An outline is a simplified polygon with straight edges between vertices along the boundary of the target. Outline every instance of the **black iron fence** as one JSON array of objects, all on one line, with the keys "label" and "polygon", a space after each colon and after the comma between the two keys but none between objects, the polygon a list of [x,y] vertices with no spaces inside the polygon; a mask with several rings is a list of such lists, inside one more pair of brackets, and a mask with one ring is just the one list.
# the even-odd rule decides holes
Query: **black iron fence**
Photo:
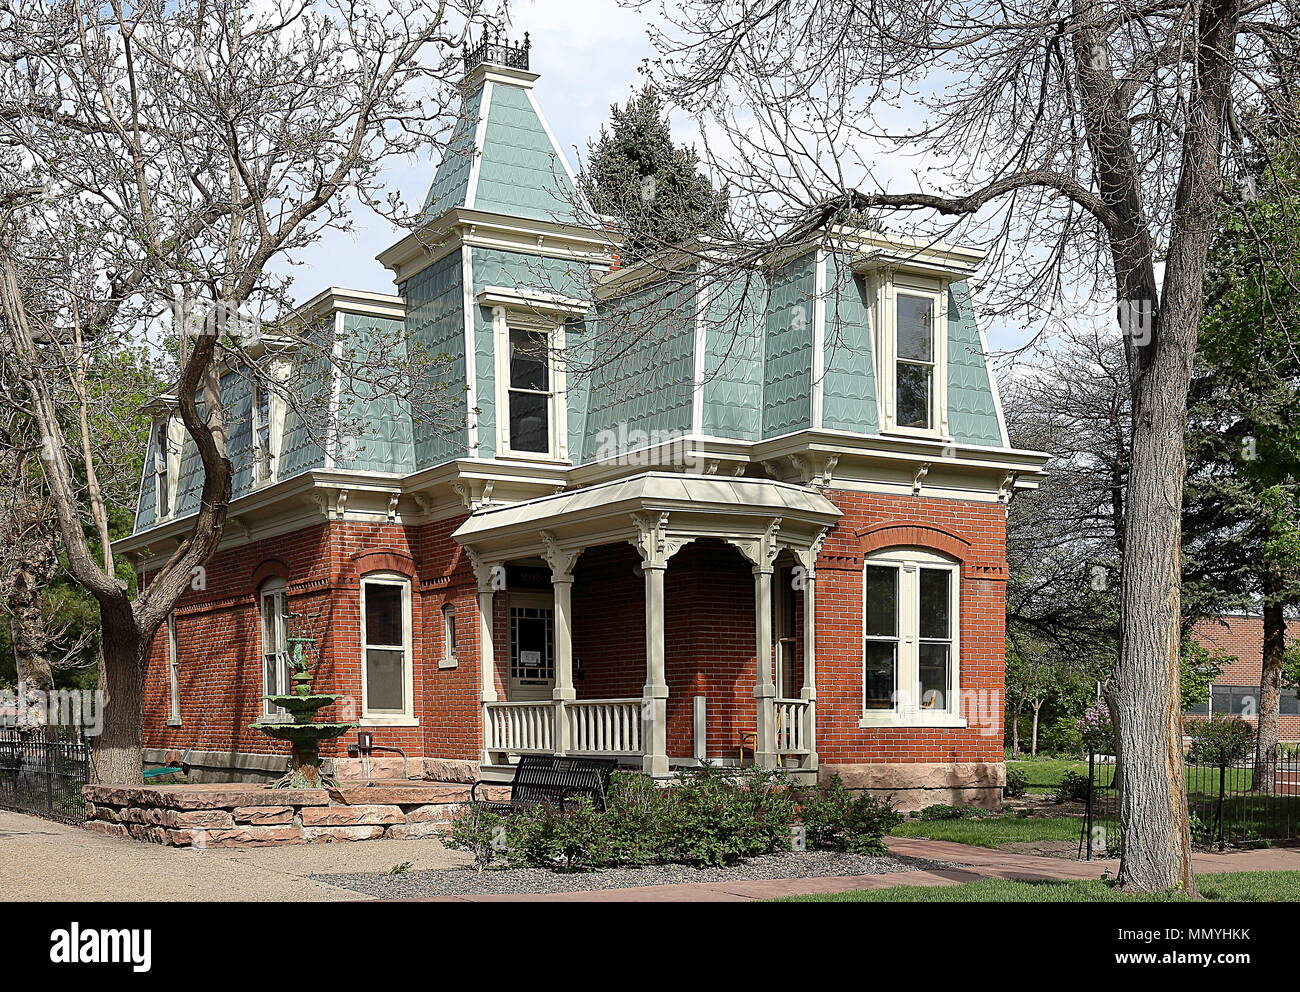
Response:
[{"label": "black iron fence", "polygon": [[[1187,763],[1185,767],[1189,824],[1194,845],[1222,850],[1229,846],[1248,846],[1268,841],[1300,839],[1300,750],[1293,745],[1281,745],[1270,755],[1258,755],[1226,766]],[[1080,858],[1113,857],[1123,853],[1123,837],[1119,816],[1122,772],[1108,756],[1089,757],[1089,788],[1079,848]]]},{"label": "black iron fence", "polygon": [[23,729],[0,727],[0,806],[68,822],[79,823],[85,819],[85,804],[81,794],[82,787],[90,781],[90,747],[76,728],[49,728]]}]

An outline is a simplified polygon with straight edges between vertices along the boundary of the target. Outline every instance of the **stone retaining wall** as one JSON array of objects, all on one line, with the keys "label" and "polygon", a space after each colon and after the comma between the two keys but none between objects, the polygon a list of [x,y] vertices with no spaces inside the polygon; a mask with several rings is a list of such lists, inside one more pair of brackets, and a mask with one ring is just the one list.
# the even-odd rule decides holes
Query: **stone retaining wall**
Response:
[{"label": "stone retaining wall", "polygon": [[[274,790],[236,784],[167,786],[86,786],[82,791],[87,804],[86,828],[102,834],[177,847],[206,848],[256,847],[351,841],[434,837],[446,832],[454,815],[469,801],[470,787],[461,784],[403,783],[391,785],[355,786],[314,790]],[[492,798],[508,796],[508,789],[493,789]]]}]

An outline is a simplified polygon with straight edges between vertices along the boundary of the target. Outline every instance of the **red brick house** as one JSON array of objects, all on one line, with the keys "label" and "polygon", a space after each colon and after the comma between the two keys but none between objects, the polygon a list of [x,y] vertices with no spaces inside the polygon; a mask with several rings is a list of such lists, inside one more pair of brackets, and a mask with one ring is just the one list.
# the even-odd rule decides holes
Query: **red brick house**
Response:
[{"label": "red brick house", "polygon": [[[680,267],[677,287],[633,318],[627,302],[652,294],[660,275],[610,268],[611,236],[583,225],[573,210],[574,178],[540,111],[525,59],[514,49],[475,54],[467,66],[463,115],[427,197],[427,226],[379,256],[396,280],[396,294],[328,289],[302,307],[345,340],[400,329],[450,360],[459,410],[452,429],[434,434],[399,396],[361,399],[326,369],[320,378],[337,408],[366,409],[371,428],[354,439],[318,444],[283,402],[229,377],[230,451],[239,473],[228,529],[200,590],[187,594],[153,647],[147,687],[146,743],[155,762],[169,748],[189,748],[199,776],[253,778],[280,774],[284,750],[247,725],[270,714],[261,696],[286,684],[285,640],[296,614],[318,639],[317,689],[346,694],[338,709],[404,755],[409,774],[450,782],[505,777],[520,753],[607,754],[659,778],[702,763],[781,765],[805,780],[839,771],[851,787],[892,792],[904,803],[1001,801],[1006,503],[1015,489],[1038,485],[1047,456],[1011,448],[967,283],[982,255],[962,246],[918,245],[845,230],[722,288]],[[118,543],[144,577],[186,529],[197,498],[198,462],[161,398],[134,534]],[[568,356],[600,346],[602,327],[627,319],[650,321],[662,347],[577,377]],[[342,740],[329,752],[342,776],[359,773]],[[398,775],[401,759],[386,758],[379,772]]]},{"label": "red brick house", "polygon": [[[1263,617],[1247,615],[1224,615],[1199,621],[1192,628],[1192,636],[1214,655],[1231,657],[1232,661],[1223,667],[1212,688],[1209,702],[1190,711],[1190,715],[1207,715],[1211,713],[1225,713],[1239,715],[1253,723],[1257,719],[1262,671],[1263,639]],[[1300,701],[1295,690],[1282,688],[1279,702],[1279,740],[1289,742],[1300,741]],[[1300,638],[1288,623],[1287,642],[1290,646]]]}]

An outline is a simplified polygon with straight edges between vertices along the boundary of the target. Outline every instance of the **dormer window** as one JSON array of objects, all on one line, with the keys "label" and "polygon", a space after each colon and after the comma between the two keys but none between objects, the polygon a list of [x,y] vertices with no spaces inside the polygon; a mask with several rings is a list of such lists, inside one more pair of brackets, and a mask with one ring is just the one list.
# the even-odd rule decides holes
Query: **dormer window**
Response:
[{"label": "dormer window", "polygon": [[931,430],[936,422],[934,410],[936,358],[935,337],[935,297],[898,291],[896,298],[895,425],[900,427],[924,430]]},{"label": "dormer window", "polygon": [[171,443],[173,416],[169,414],[159,417],[155,422],[152,461],[155,501],[155,518],[161,521],[171,516],[173,501]]},{"label": "dormer window", "polygon": [[253,479],[255,484],[273,481],[276,474],[276,460],[273,448],[272,399],[270,391],[258,382],[254,382],[252,388],[253,392],[252,413],[253,455]]},{"label": "dormer window", "polygon": [[581,317],[590,306],[587,302],[557,295],[489,285],[478,293],[479,304],[490,309],[494,330],[496,422],[496,454],[500,457],[564,460],[568,459],[564,357],[566,321]]},{"label": "dormer window", "polygon": [[510,451],[552,455],[552,411],[555,395],[552,390],[551,361],[546,334],[538,332],[511,328],[509,334],[508,431]]},{"label": "dormer window", "polygon": [[865,279],[868,296],[874,298],[872,320],[876,341],[879,425],[882,433],[946,440],[950,437],[948,418],[948,301],[950,284],[970,278],[973,268],[967,259],[955,258],[956,249],[917,250],[910,253],[886,253],[878,250],[853,265],[854,272]]}]

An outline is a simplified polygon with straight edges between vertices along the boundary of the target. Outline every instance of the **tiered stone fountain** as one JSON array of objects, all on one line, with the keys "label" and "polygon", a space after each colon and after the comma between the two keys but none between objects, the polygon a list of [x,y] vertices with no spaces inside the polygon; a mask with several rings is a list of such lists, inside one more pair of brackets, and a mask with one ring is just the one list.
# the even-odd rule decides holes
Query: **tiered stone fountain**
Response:
[{"label": "tiered stone fountain", "polygon": [[[287,774],[270,788],[305,789],[337,785],[334,781],[322,772],[319,748],[321,741],[340,737],[356,727],[357,723],[313,723],[315,713],[342,698],[339,694],[313,693],[306,647],[315,645],[315,637],[299,637],[287,638],[290,648],[291,690],[289,694],[264,696],[266,700],[291,714],[291,723],[265,720],[254,723],[250,727],[278,740],[289,741],[292,749]],[[290,615],[287,620],[299,619],[296,615]]]}]

